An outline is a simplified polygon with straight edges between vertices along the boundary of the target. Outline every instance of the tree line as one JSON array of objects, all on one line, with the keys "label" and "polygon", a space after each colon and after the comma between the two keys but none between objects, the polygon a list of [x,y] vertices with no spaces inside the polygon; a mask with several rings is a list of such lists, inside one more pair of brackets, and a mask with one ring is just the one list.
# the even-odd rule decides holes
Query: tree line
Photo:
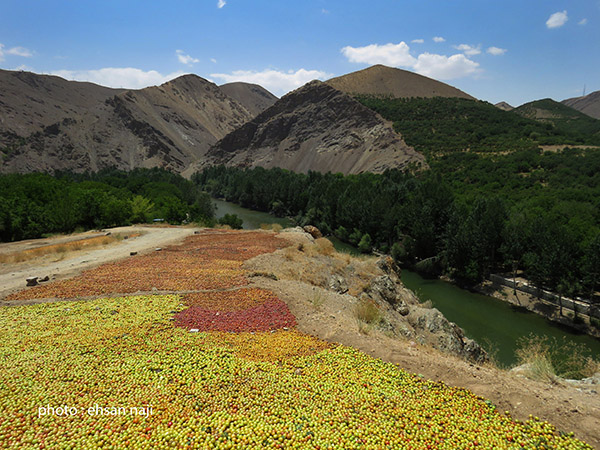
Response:
[{"label": "tree line", "polygon": [[192,222],[214,223],[214,205],[209,195],[201,191],[197,185],[182,177],[166,170],[155,169],[136,169],[130,172],[108,169],[95,173],[76,174],[63,172],[52,175],[41,173],[0,175],[0,240],[4,242],[41,237],[51,233],[69,233],[79,229],[83,230],[150,222],[157,219],[173,223]]},{"label": "tree line", "polygon": [[[547,177],[532,183],[528,194],[523,194],[524,186],[510,184],[512,177],[498,181],[493,166],[487,167],[487,159],[474,155],[479,164],[463,165],[460,160],[432,166],[431,170],[415,174],[391,170],[379,175],[370,173],[351,175],[311,172],[303,174],[280,169],[210,167],[191,178],[201,189],[246,207],[293,218],[299,225],[312,224],[325,233],[357,246],[364,252],[374,249],[391,253],[399,263],[433,275],[446,274],[464,283],[477,283],[493,272],[514,272],[519,270],[539,285],[556,291],[590,297],[597,287],[600,269],[600,233],[599,196],[592,196],[600,186],[600,159],[585,152],[547,154],[535,150],[532,154],[508,155],[496,162],[525,183],[530,183],[519,158],[530,158],[529,173],[557,164],[552,171],[581,170],[576,180]],[[597,171],[587,170],[592,159]],[[456,176],[445,176],[450,167]],[[579,185],[587,183],[587,188],[579,190]]]}]

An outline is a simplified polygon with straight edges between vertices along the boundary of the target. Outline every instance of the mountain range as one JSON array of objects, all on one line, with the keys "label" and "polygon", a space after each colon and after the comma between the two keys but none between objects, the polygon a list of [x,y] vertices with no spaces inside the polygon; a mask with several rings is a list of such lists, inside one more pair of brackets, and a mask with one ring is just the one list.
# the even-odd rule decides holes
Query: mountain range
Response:
[{"label": "mountain range", "polygon": [[[115,89],[26,72],[0,70],[0,173],[69,170],[77,172],[94,171],[109,167],[127,170],[139,167],[162,167],[190,176],[194,171],[215,163],[247,167],[280,167],[301,172],[312,170],[349,173],[380,172],[390,168],[426,167],[424,156],[407,145],[389,121],[357,101],[356,96],[410,99],[442,97],[475,100],[472,96],[449,85],[408,71],[378,65],[323,82],[313,81],[279,99],[259,85],[237,82],[220,86],[195,75],[185,75],[161,85],[138,90]],[[559,114],[595,130],[595,119],[588,123],[580,118],[600,116],[600,91],[587,96],[553,103],[523,105],[512,112],[539,120],[558,119],[544,115]],[[509,110],[509,105],[501,103],[498,107]]]}]

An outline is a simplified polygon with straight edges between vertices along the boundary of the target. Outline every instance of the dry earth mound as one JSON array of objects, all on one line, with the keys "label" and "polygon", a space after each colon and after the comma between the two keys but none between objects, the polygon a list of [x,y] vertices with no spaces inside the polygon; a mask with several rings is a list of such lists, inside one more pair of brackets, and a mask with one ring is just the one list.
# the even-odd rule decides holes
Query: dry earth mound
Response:
[{"label": "dry earth mound", "polygon": [[360,94],[383,96],[389,96],[399,98],[421,97],[425,98],[438,97],[454,97],[465,98],[474,100],[475,98],[462,91],[449,85],[415,73],[382,65],[376,65],[365,69],[325,81],[334,88],[351,95]]}]

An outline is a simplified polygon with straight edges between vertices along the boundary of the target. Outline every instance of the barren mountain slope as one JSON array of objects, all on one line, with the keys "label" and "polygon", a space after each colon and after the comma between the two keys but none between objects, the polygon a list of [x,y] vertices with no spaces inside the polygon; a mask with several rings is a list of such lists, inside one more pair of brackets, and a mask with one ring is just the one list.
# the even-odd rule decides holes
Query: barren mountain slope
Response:
[{"label": "barren mountain slope", "polygon": [[600,120],[600,91],[595,91],[585,96],[567,99],[560,102],[565,105],[575,109],[592,117]]},{"label": "barren mountain slope", "polygon": [[506,102],[503,101],[495,104],[496,107],[505,111],[510,111],[514,109],[515,108]]},{"label": "barren mountain slope", "polygon": [[274,104],[278,99],[277,97],[260,85],[241,82],[235,82],[226,84],[220,86],[220,88],[225,94],[234,99],[241,104],[254,116],[259,114],[266,109]]},{"label": "barren mountain slope", "polygon": [[474,99],[473,97],[449,85],[412,72],[380,65],[376,65],[365,69],[328,80],[326,83],[335,88],[350,95],[359,94],[390,96],[399,98],[422,97],[426,98],[435,97],[456,97]]},{"label": "barren mountain slope", "polygon": [[314,81],[281,98],[278,102],[255,118],[220,141],[208,152],[206,164],[221,164],[244,167],[279,167],[300,172],[312,170],[323,172],[357,173],[366,171],[381,172],[388,168],[405,167],[410,163],[425,164],[423,156],[406,145],[399,135],[393,131],[392,126],[375,113],[345,94],[322,82]]},{"label": "barren mountain slope", "polygon": [[88,83],[69,82],[56,77],[16,72],[4,72],[0,81],[2,85],[0,135],[0,172],[18,172],[66,170],[83,171],[114,167],[122,169],[159,166],[181,172],[203,156],[209,146],[252,117],[248,110],[224,93],[214,84],[194,75],[187,75],[157,87],[124,91],[105,88]]},{"label": "barren mountain slope", "polygon": [[[90,83],[68,81],[56,76],[40,75],[28,72],[0,70],[0,133],[10,130],[18,135],[23,136],[39,131],[41,127],[51,125],[66,118],[76,118],[107,98],[124,91],[104,87]],[[4,143],[5,136],[0,134],[0,144]]]}]

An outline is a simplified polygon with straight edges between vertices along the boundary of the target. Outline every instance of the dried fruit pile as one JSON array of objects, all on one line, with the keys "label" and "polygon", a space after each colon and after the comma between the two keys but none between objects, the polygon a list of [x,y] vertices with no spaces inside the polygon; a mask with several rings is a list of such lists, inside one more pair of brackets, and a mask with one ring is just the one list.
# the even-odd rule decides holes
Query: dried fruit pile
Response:
[{"label": "dried fruit pile", "polygon": [[267,331],[296,326],[295,318],[289,311],[286,304],[276,297],[261,304],[241,310],[235,311],[210,310],[197,306],[192,306],[176,315],[176,324],[181,327],[195,329],[202,331],[220,331],[231,332],[254,331]]},{"label": "dried fruit pile", "polygon": [[[294,331],[249,334],[193,333],[171,324],[172,312],[183,308],[179,295],[96,299],[88,302],[49,303],[3,309],[0,319],[0,447],[17,449],[64,448],[127,448],[150,449],[183,448],[309,448],[371,449],[548,448],[590,449],[572,436],[559,434],[550,424],[533,420],[523,423],[497,412],[494,406],[469,392],[422,379],[351,348],[339,346],[311,354],[272,355],[257,361],[239,357],[231,347],[256,338],[256,348],[298,340],[300,348],[309,339]],[[69,415],[52,413],[58,407],[68,407]]]},{"label": "dried fruit pile", "polygon": [[200,307],[208,310],[235,311],[243,310],[252,307],[257,306],[275,298],[271,292],[262,289],[252,288],[240,288],[234,290],[224,291],[191,293],[183,296],[183,300],[185,304],[193,307]]}]

